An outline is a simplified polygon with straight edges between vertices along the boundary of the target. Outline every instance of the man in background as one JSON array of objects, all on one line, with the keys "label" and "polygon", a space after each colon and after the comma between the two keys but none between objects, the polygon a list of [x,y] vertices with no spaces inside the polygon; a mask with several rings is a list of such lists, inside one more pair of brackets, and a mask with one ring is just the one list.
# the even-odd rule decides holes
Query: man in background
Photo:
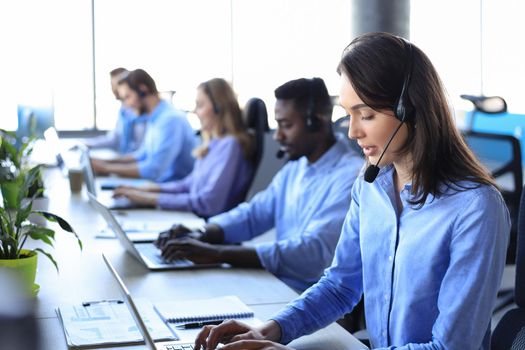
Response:
[{"label": "man in background", "polygon": [[[90,148],[110,148],[122,154],[130,153],[137,150],[140,146],[145,135],[147,118],[138,116],[122,104],[119,109],[117,123],[114,129],[110,131],[105,135],[83,141]],[[110,73],[110,79],[112,91],[118,101],[122,102],[118,92],[118,83],[125,75],[129,73],[127,69],[120,67],[113,69]]]},{"label": "man in background", "polygon": [[191,153],[196,144],[195,134],[188,122],[185,113],[175,109],[167,102],[160,98],[155,82],[147,72],[141,69],[137,69],[123,76],[118,83],[118,95],[121,99],[125,108],[129,109],[136,115],[147,120],[146,130],[142,144],[136,151],[107,160],[92,158],[91,163],[95,172],[101,175],[115,174],[120,176],[134,178],[143,178],[158,182],[164,182],[183,178],[191,172],[194,160]]}]

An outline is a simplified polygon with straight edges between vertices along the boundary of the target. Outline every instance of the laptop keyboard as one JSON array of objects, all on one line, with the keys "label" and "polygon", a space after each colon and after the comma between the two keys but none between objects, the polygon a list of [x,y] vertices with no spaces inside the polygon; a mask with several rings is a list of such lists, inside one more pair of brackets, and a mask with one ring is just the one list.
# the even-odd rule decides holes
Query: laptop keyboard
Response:
[{"label": "laptop keyboard", "polygon": [[163,258],[159,249],[152,244],[139,244],[141,245],[136,245],[137,249],[149,259],[153,262],[157,264],[163,265],[178,266],[190,266],[194,264],[186,259],[176,259],[168,262]]},{"label": "laptop keyboard", "polygon": [[166,350],[194,350],[194,348],[193,344],[183,344],[181,345],[164,345],[163,349]]}]

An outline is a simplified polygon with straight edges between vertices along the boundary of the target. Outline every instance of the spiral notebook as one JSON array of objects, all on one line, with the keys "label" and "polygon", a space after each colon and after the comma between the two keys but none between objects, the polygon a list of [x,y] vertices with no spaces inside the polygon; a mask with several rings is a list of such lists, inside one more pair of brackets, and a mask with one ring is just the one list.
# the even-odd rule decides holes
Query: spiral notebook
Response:
[{"label": "spiral notebook", "polygon": [[254,312],[236,296],[225,296],[213,298],[187,301],[181,301],[159,302],[155,303],[155,308],[163,320],[168,323],[178,323],[201,322],[220,320],[235,318],[249,318],[254,317]]}]

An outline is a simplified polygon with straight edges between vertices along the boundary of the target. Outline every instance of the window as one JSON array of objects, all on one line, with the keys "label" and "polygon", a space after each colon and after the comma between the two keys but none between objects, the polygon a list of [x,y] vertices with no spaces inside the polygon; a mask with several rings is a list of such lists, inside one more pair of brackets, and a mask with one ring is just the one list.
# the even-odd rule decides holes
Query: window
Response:
[{"label": "window", "polygon": [[[120,65],[129,69],[142,68],[151,74],[161,91],[175,90],[174,105],[190,111],[194,106],[195,88],[201,82],[214,77],[222,77],[232,82],[241,104],[253,97],[261,97],[266,103],[273,126],[273,92],[276,87],[290,79],[318,76],[324,79],[332,96],[339,93],[339,80],[335,70],[343,48],[351,41],[351,0],[320,1],[316,0],[113,0],[20,0],[0,5],[0,28],[5,35],[2,39],[6,54],[2,57],[6,84],[1,86],[0,112],[2,116],[2,127],[16,129],[16,104],[54,105],[56,126],[60,129],[92,129],[95,125],[95,100],[98,129],[109,129],[114,126],[119,105],[110,91],[109,71]],[[525,75],[525,49],[515,38],[521,31],[521,14],[525,12],[523,0],[444,0],[437,2],[411,0],[411,40],[425,51],[436,66],[455,105],[470,106],[458,98],[461,93],[500,95],[506,98],[511,111],[524,113],[525,107],[519,79]],[[95,69],[93,74],[92,27],[92,4],[94,9]]]},{"label": "window", "polygon": [[0,24],[2,33],[10,33],[6,37],[4,56],[8,60],[3,67],[6,74],[2,94],[5,98],[0,103],[0,112],[6,123],[4,127],[15,130],[17,125],[16,108],[17,104],[46,107],[55,106],[55,123],[59,129],[79,129],[91,127],[93,118],[93,104],[91,70],[90,28],[91,22],[89,14],[91,5],[89,0],[68,1],[64,0],[21,0],[2,4]]},{"label": "window", "polygon": [[522,97],[522,78],[525,74],[525,48],[517,40],[516,34],[523,32],[521,28],[522,16],[525,10],[525,2],[518,0],[465,0],[461,1],[447,0],[432,2],[421,0],[411,0],[411,40],[425,51],[436,67],[444,82],[452,102],[457,106],[471,108],[468,103],[460,101],[459,94],[468,94],[500,95],[506,99],[511,111],[525,113],[525,101]]}]

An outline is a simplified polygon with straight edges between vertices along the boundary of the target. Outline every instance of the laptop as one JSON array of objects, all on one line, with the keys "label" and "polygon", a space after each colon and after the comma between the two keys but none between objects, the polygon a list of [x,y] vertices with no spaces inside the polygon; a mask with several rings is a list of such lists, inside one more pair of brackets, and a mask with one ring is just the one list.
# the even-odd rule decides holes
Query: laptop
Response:
[{"label": "laptop", "polygon": [[[135,209],[154,208],[154,206],[135,203],[124,197],[113,198],[113,192],[107,191],[102,191],[99,194],[89,155],[89,150],[85,147],[81,147],[81,162],[83,171],[84,179],[88,193],[89,193],[96,197],[102,203],[110,209]],[[136,180],[140,181],[145,184],[145,180],[141,179],[121,179],[124,180]]]},{"label": "laptop", "polygon": [[102,255],[103,259],[108,268],[115,279],[124,298],[125,302],[137,325],[139,330],[144,338],[147,348],[151,350],[194,350],[194,344],[183,341],[179,341],[159,342],[155,344],[153,339],[146,326],[144,320],[143,320],[129,291],[117,272],[111,263],[103,253]]},{"label": "laptop", "polygon": [[55,154],[57,166],[59,167],[63,175],[67,177],[68,170],[65,163],[61,150],[59,138],[57,131],[53,126],[44,131],[44,138],[46,142],[50,148]]},{"label": "laptop", "polygon": [[128,253],[134,257],[146,267],[151,270],[170,270],[194,268],[215,267],[222,266],[222,264],[196,264],[187,259],[179,259],[167,262],[161,255],[161,251],[151,242],[133,242],[127,234],[125,233],[120,224],[113,215],[110,210],[98,201],[92,194],[88,193],[90,202],[93,206],[103,217],[106,221],[108,225],[114,232],[118,240]]}]

